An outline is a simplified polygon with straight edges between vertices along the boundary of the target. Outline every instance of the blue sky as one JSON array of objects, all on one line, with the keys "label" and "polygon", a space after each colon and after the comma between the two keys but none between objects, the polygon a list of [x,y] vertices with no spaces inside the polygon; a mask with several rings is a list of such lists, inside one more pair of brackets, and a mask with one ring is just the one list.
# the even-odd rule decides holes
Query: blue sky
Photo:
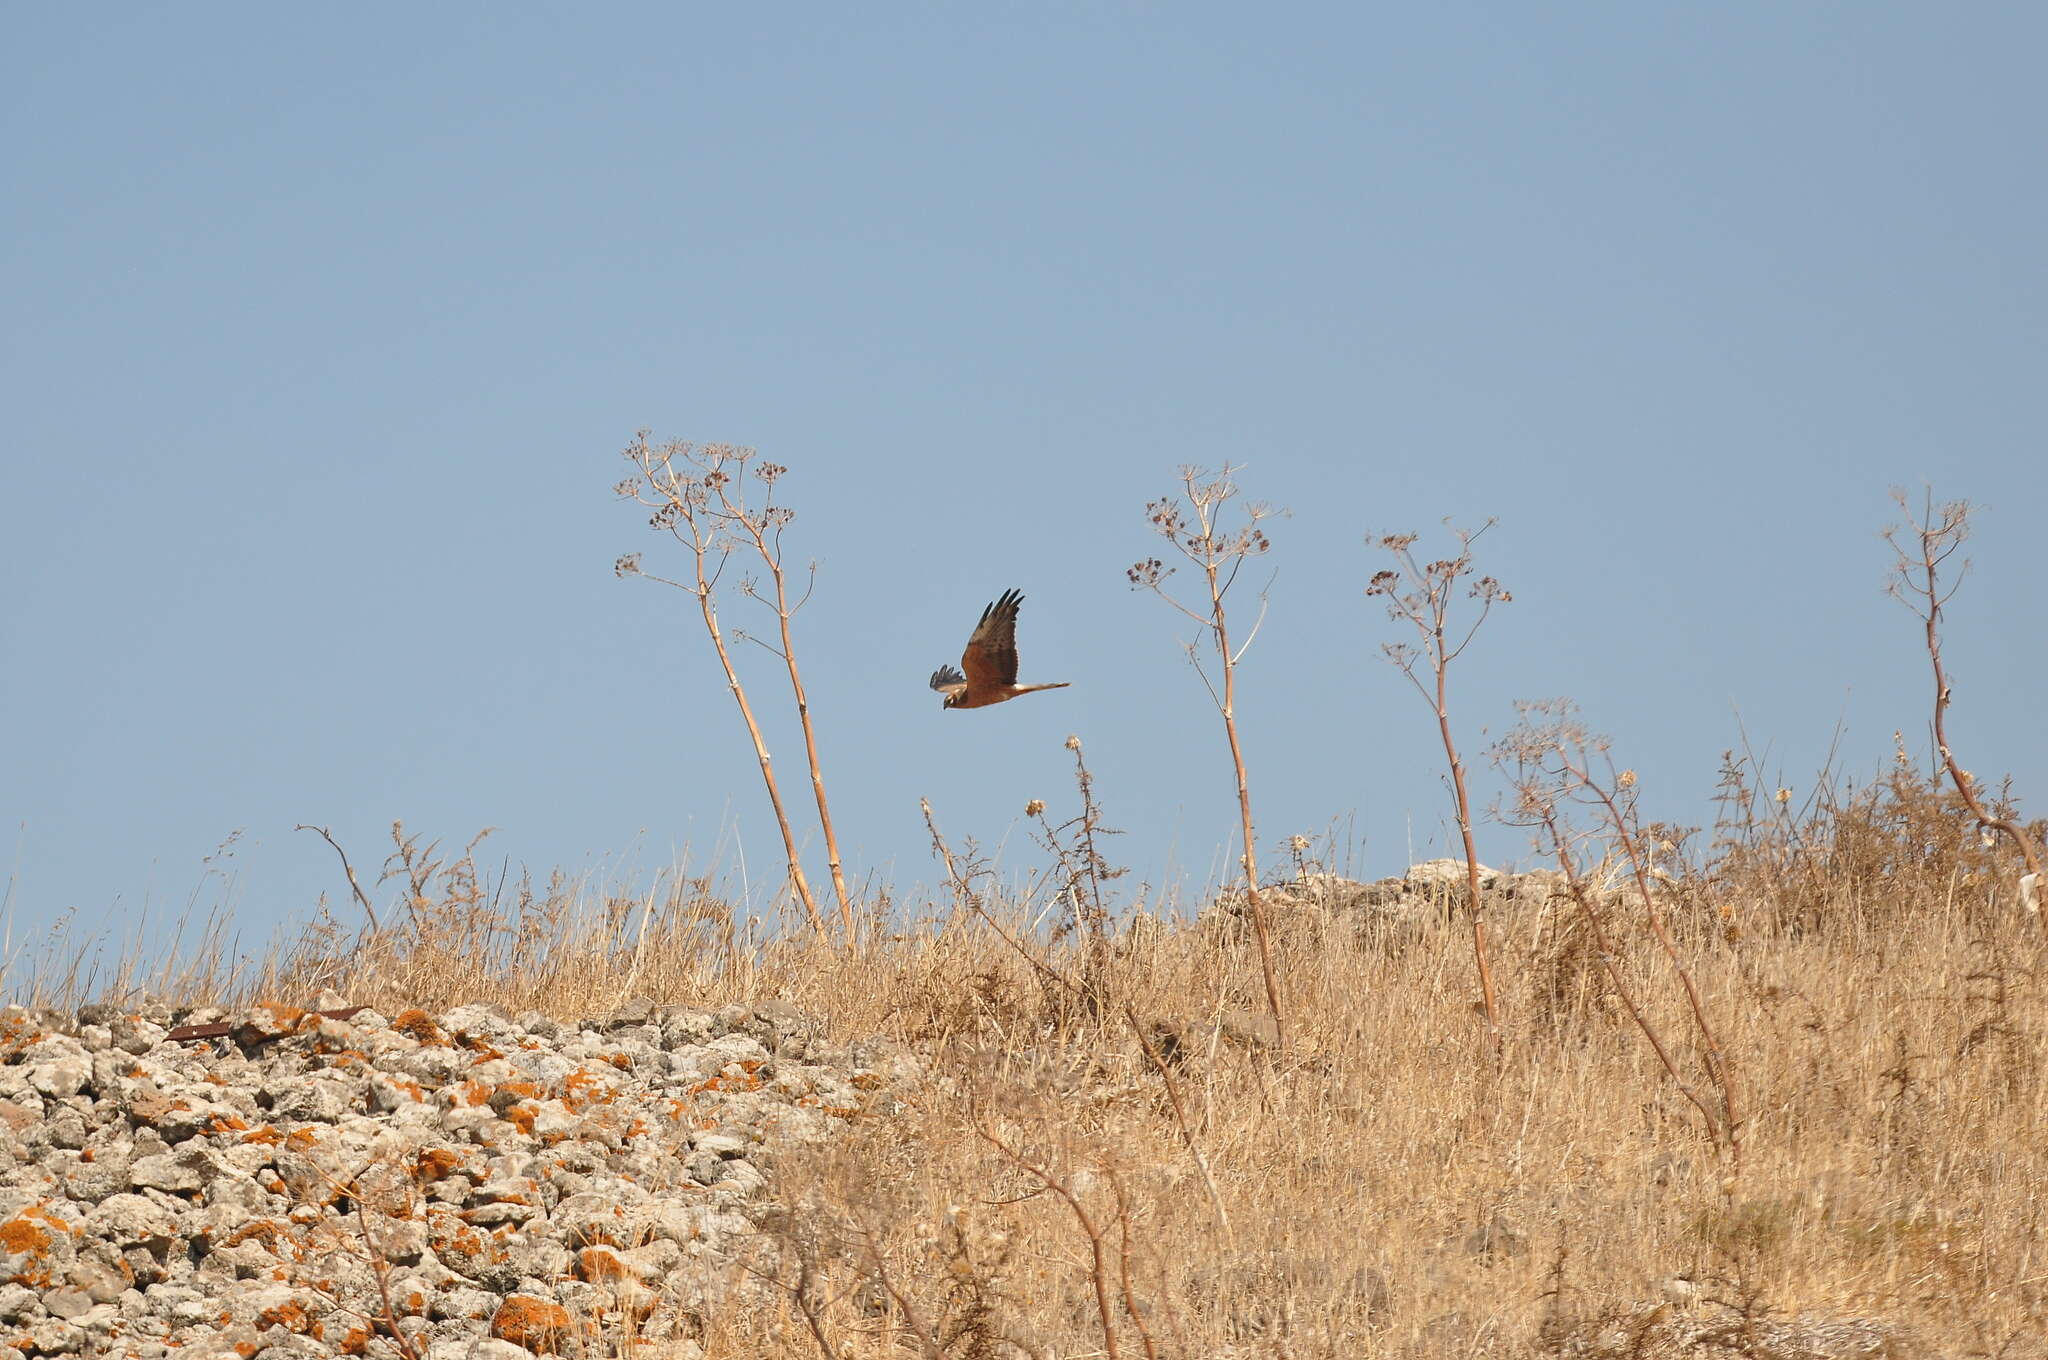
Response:
[{"label": "blue sky", "polygon": [[[1456,677],[1455,720],[1475,753],[1521,698],[1570,694],[1644,779],[1647,812],[1698,822],[1737,722],[1803,787],[1840,720],[1847,766],[1875,770],[1900,728],[1924,751],[1927,685],[1911,619],[1882,595],[1891,483],[1982,501],[1974,576],[1950,618],[1960,753],[2042,798],[2040,543],[2048,211],[2038,167],[2048,20],[2036,6],[1459,4],[1423,6],[794,6],[14,7],[0,64],[0,433],[0,793],[17,941],[68,912],[96,928],[220,893],[201,860],[235,831],[233,903],[255,934],[344,891],[328,848],[292,825],[324,823],[371,869],[392,821],[457,842],[490,825],[497,857],[632,878],[674,858],[771,880],[775,842],[746,744],[685,598],[610,573],[621,551],[679,566],[611,494],[631,432],[752,444],[788,467],[794,553],[819,560],[818,592],[797,625],[850,870],[910,889],[933,878],[916,800],[1029,867],[1018,823],[1027,798],[1071,799],[1066,734],[1085,739],[1121,855],[1149,882],[1216,872],[1235,823],[1227,754],[1169,610],[1125,588],[1123,568],[1154,550],[1141,513],[1183,463],[1243,462],[1246,490],[1278,505],[1270,617],[1244,669],[1241,711],[1264,843],[1342,823],[1361,873],[1444,852],[1445,794],[1431,716],[1376,652],[1391,628],[1364,596],[1367,533],[1499,516],[1481,562],[1515,591]],[[996,593],[1022,588],[1024,675],[1074,686],[996,709],[945,714],[923,684]],[[793,725],[759,653],[748,658],[786,780],[801,768]],[[1524,855],[1521,832],[1487,828],[1490,859]]]}]

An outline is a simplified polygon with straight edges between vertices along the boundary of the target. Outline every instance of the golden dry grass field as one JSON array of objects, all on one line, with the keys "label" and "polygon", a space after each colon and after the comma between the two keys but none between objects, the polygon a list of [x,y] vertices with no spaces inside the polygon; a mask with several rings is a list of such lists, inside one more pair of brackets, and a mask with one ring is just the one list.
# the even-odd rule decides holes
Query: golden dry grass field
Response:
[{"label": "golden dry grass field", "polygon": [[1623,983],[1688,1085],[1713,1087],[1675,969],[1626,883],[1602,898],[1612,972],[1569,895],[1491,909],[1503,1042],[1494,1056],[1477,1003],[1468,932],[1456,909],[1372,927],[1279,892],[1265,894],[1288,1023],[1284,1046],[1273,1042],[1257,956],[1228,912],[1192,920],[1128,911],[1100,953],[1023,929],[1013,904],[967,893],[921,914],[906,903],[849,949],[811,935],[754,943],[703,883],[676,883],[651,898],[594,902],[564,884],[487,897],[466,856],[435,864],[413,842],[407,918],[361,937],[318,927],[238,977],[217,956],[122,986],[193,1004],[275,994],[301,1003],[323,987],[390,1012],[482,1001],[569,1018],[601,1013],[627,995],[704,1005],[779,998],[814,1016],[837,1041],[885,1036],[918,1062],[889,1112],[860,1119],[824,1152],[779,1164],[752,1269],[772,1304],[720,1317],[704,1340],[710,1356],[2004,1356],[2048,1355],[2040,932],[2015,901],[2011,868],[1967,834],[1948,797],[1902,764],[1890,778],[1803,820],[1781,815],[1732,830],[1656,893],[1676,948],[1699,990],[1739,1098],[1739,1151],[1712,1137],[1621,1002]]}]

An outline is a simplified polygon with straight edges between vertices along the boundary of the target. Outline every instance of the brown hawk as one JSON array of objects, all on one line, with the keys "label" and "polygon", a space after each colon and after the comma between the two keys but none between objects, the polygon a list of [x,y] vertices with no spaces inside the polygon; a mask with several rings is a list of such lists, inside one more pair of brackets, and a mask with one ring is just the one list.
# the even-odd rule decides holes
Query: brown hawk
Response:
[{"label": "brown hawk", "polygon": [[930,677],[931,688],[944,694],[943,709],[974,708],[995,704],[1035,691],[1066,687],[1069,682],[1022,685],[1016,683],[1018,660],[1015,637],[1017,615],[1023,596],[1013,588],[985,608],[961,658],[961,671],[944,665]]}]

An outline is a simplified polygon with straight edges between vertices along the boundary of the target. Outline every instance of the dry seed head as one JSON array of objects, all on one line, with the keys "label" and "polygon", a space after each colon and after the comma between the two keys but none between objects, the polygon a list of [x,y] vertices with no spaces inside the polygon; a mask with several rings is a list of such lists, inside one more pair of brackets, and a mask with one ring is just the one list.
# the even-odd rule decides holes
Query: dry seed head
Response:
[{"label": "dry seed head", "polygon": [[1469,595],[1473,597],[1495,602],[1511,602],[1513,598],[1511,592],[1504,588],[1496,578],[1485,576],[1476,581]]},{"label": "dry seed head", "polygon": [[1169,498],[1148,503],[1146,510],[1147,518],[1157,532],[1170,538],[1177,537],[1185,526],[1184,515],[1178,503]]},{"label": "dry seed head", "polygon": [[1133,588],[1155,587],[1172,573],[1158,558],[1151,558],[1134,564],[1127,571],[1127,579]]},{"label": "dry seed head", "polygon": [[641,569],[640,565],[641,553],[629,553],[618,558],[615,562],[615,576],[622,577],[639,574]]},{"label": "dry seed head", "polygon": [[1630,788],[1635,785],[1637,777],[1633,769],[1621,771],[1617,779],[1617,787],[1624,789]]},{"label": "dry seed head", "polygon": [[1026,817],[1037,817],[1042,816],[1047,806],[1043,799],[1032,799],[1027,802],[1025,812]]}]

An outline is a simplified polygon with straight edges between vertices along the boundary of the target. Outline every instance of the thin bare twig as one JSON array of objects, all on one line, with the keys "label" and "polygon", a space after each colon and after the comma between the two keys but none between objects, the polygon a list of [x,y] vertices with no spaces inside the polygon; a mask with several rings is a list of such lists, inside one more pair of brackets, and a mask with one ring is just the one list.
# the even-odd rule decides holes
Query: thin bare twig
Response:
[{"label": "thin bare twig", "polygon": [[[1569,704],[1522,704],[1523,723],[1496,748],[1496,760],[1512,767],[1517,821],[1541,828],[1579,910],[1593,932],[1602,965],[1620,1001],[1685,1099],[1701,1114],[1710,1142],[1727,1149],[1731,1172],[1741,1174],[1743,1123],[1739,1085],[1734,1065],[1710,1016],[1690,967],[1677,950],[1651,888],[1634,805],[1635,774],[1631,771],[1614,772],[1610,761],[1605,779],[1594,773],[1591,755],[1606,753],[1603,741],[1590,735],[1572,718]],[[1659,1030],[1641,1007],[1620,967],[1620,953],[1609,931],[1596,889],[1589,887],[1572,851],[1573,836],[1564,824],[1560,805],[1570,799],[1594,807],[1605,829],[1622,847],[1652,930],[1685,993],[1709,1080],[1720,1097],[1718,1111],[1684,1076]]]},{"label": "thin bare twig", "polygon": [[1114,1325],[1110,1279],[1103,1231],[1072,1190],[1002,1139],[986,1122],[978,1105],[970,1104],[969,1119],[977,1134],[1015,1166],[1033,1176],[1068,1207],[1088,1241],[1090,1252],[1089,1274],[1095,1297],[1105,1353],[1109,1360],[1121,1360],[1121,1350]]},{"label": "thin bare twig", "polygon": [[1181,1137],[1196,1164],[1227,1244],[1234,1240],[1231,1222],[1207,1158],[1196,1141],[1191,1121],[1183,1102],[1177,1080],[1144,1031],[1131,1004],[1125,1001],[1123,1012],[1147,1059],[1164,1083]]},{"label": "thin bare twig", "polygon": [[373,932],[381,930],[375,910],[361,887],[345,852],[326,828],[307,824],[298,824],[293,829],[297,831],[313,831],[320,835],[335,851],[340,858],[347,881],[356,900],[365,912]]},{"label": "thin bare twig", "polygon": [[1136,1295],[1131,1265],[1132,1247],[1129,1206],[1121,1179],[1112,1168],[1104,1167],[1104,1173],[1111,1186],[1117,1205],[1117,1221],[1119,1229],[1119,1282],[1126,1313],[1131,1317],[1148,1360],[1158,1360],[1158,1352]]},{"label": "thin bare twig", "polygon": [[364,1242],[373,1276],[378,1289],[383,1322],[405,1360],[422,1360],[420,1353],[412,1340],[400,1329],[390,1295],[388,1282],[389,1266],[371,1233],[362,1196],[352,1191],[351,1196],[357,1215],[359,1229]]},{"label": "thin bare twig", "polygon": [[1087,989],[1030,952],[1016,935],[1004,927],[987,908],[980,895],[973,890],[969,875],[958,873],[951,850],[937,828],[928,799],[919,799],[935,851],[942,859],[954,897],[956,914],[963,910],[977,917],[987,926],[1043,979],[1063,989],[1085,1003],[1089,995]]},{"label": "thin bare twig", "polygon": [[[1937,508],[1929,488],[1916,515],[1902,489],[1894,488],[1892,496],[1909,523],[1887,527],[1883,534],[1896,555],[1888,593],[1908,607],[1922,622],[1934,687],[1932,730],[1938,759],[1982,833],[1996,833],[2014,844],[2034,885],[2041,884],[2042,856],[2032,837],[2012,818],[1996,815],[1981,801],[1974,777],[1960,765],[1949,744],[1944,720],[1953,697],[1942,654],[1939,628],[1942,608],[1958,592],[1970,566],[1967,559],[1956,573],[1954,583],[1944,587],[1939,572],[1968,539],[1973,506],[1967,501],[1944,502]],[[2048,940],[2048,915],[2030,904],[2044,937]]]}]

